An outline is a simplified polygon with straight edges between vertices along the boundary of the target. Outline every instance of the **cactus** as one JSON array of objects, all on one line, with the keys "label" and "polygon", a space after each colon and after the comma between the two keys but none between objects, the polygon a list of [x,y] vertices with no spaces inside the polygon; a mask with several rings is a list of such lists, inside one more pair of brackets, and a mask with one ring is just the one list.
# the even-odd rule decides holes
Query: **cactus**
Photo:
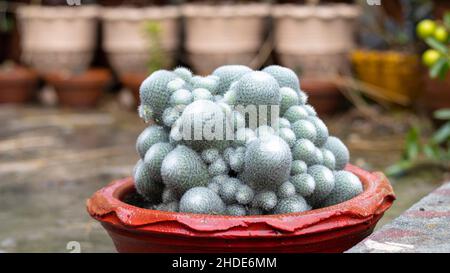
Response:
[{"label": "cactus", "polygon": [[248,146],[245,156],[244,175],[249,182],[259,189],[267,189],[271,188],[275,190],[280,184],[288,180],[292,161],[292,157],[290,149],[287,143],[278,136],[273,135],[265,138],[259,138],[251,142]]},{"label": "cactus", "polygon": [[[140,93],[142,103],[138,109],[139,115],[146,121],[154,120],[157,124],[148,127],[139,136],[136,142],[136,148],[140,158],[133,173],[136,191],[148,201],[142,207],[166,211],[207,214],[220,214],[236,216],[289,213],[300,212],[343,202],[361,193],[363,189],[359,178],[343,169],[349,161],[348,148],[337,138],[329,135],[328,129],[309,103],[307,94],[301,90],[299,80],[292,70],[276,65],[267,67],[259,72],[242,65],[227,65],[216,69],[211,76],[196,76],[188,69],[180,67],[171,71],[163,70],[155,72],[142,83]],[[234,105],[257,106],[259,125],[250,124],[250,117],[233,108]],[[269,107],[267,117],[258,106],[280,106],[280,110]]]},{"label": "cactus", "polygon": [[144,158],[147,151],[153,144],[160,142],[168,142],[169,138],[169,136],[162,126],[154,125],[152,125],[143,130],[143,131],[138,137],[136,143],[136,149],[138,153],[142,160]]},{"label": "cactus", "polygon": [[224,94],[230,89],[230,85],[234,82],[240,79],[243,75],[252,71],[253,70],[248,67],[243,65],[226,65],[218,68],[214,70],[212,74],[219,77],[220,81],[220,82],[217,89],[217,93],[220,94]]},{"label": "cactus", "polygon": [[350,157],[349,152],[347,148],[342,142],[342,141],[335,137],[331,136],[330,136],[324,145],[324,149],[325,148],[332,152],[335,158],[335,169],[338,170],[343,170],[348,162]]},{"label": "cactus", "polygon": [[209,176],[207,167],[197,153],[188,147],[181,145],[179,145],[168,154],[164,159],[161,166],[161,171],[162,179],[165,185],[174,189],[178,192],[183,193],[189,189],[194,187],[205,186],[208,184]]},{"label": "cactus", "polygon": [[140,87],[140,98],[142,105],[152,112],[157,123],[164,110],[168,105],[171,92],[167,88],[167,84],[171,81],[176,79],[177,75],[170,71],[164,70],[160,70],[153,73],[143,81]]},{"label": "cactus", "polygon": [[193,187],[186,192],[181,198],[179,205],[179,211],[186,213],[209,214],[222,214],[226,211],[226,206],[218,195],[213,191],[205,187]]},{"label": "cactus", "polygon": [[277,214],[294,213],[301,212],[309,210],[309,207],[307,203],[303,197],[299,196],[289,196],[291,197],[287,197],[280,200],[275,208],[274,213]]},{"label": "cactus", "polygon": [[263,69],[262,71],[267,73],[273,76],[278,82],[281,88],[282,87],[288,87],[298,92],[300,89],[300,83],[298,78],[295,72],[288,68],[277,65],[272,65]]},{"label": "cactus", "polygon": [[334,173],[335,179],[335,186],[332,192],[328,196],[321,204],[320,206],[323,207],[334,205],[348,200],[362,193],[363,189],[361,182],[358,177],[351,173],[346,171],[338,171]]}]

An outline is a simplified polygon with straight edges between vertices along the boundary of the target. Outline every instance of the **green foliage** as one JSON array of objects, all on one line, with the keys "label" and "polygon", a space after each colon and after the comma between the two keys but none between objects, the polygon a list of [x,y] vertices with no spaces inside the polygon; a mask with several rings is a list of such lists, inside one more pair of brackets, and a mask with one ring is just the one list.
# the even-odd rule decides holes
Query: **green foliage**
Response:
[{"label": "green foliage", "polygon": [[417,167],[424,165],[433,165],[442,167],[446,169],[450,169],[450,109],[442,109],[435,112],[434,116],[439,119],[446,120],[444,124],[427,139],[422,139],[420,127],[416,126],[412,127],[407,134],[405,143],[404,152],[401,160],[393,165],[389,166],[386,170],[386,173],[391,176],[397,176],[405,173]]},{"label": "green foliage", "polygon": [[145,30],[147,35],[150,42],[149,53],[149,60],[147,66],[148,66],[149,74],[162,68],[166,66],[165,60],[167,59],[165,55],[166,55],[163,49],[161,39],[162,29],[160,23],[155,21],[148,21],[145,25]]}]

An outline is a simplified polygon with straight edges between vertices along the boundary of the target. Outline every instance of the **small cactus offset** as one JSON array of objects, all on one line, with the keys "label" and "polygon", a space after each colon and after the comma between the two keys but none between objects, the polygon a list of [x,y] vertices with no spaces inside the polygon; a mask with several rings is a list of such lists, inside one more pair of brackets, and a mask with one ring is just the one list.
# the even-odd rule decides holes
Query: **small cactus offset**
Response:
[{"label": "small cactus offset", "polygon": [[342,141],[330,135],[327,127],[310,104],[306,93],[302,91],[298,77],[291,69],[274,65],[257,72],[244,65],[227,65],[218,68],[209,76],[195,76],[189,69],[178,67],[172,71],[162,70],[154,72],[140,86],[141,104],[137,110],[144,121],[152,123],[137,137],[136,148],[140,159],[137,163],[133,174],[137,193],[149,203],[145,208],[174,212],[239,216],[296,213],[337,204],[353,198],[364,190],[358,176],[344,170],[350,159],[349,151]]}]

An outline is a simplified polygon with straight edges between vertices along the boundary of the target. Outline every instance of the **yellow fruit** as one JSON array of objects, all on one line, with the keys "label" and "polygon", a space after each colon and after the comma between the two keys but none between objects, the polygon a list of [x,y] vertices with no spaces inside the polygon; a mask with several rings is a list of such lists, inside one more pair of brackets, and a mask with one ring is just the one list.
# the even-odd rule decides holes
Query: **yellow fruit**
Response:
[{"label": "yellow fruit", "polygon": [[430,67],[434,65],[440,57],[440,53],[437,51],[433,49],[429,49],[423,53],[422,57],[422,61],[426,66]]},{"label": "yellow fruit", "polygon": [[448,38],[448,33],[444,26],[438,26],[435,30],[434,34],[434,38],[443,43],[447,42]]},{"label": "yellow fruit", "polygon": [[426,38],[429,37],[434,34],[436,27],[436,23],[433,21],[429,19],[424,19],[426,20],[423,20],[417,25],[416,30],[418,36],[422,38]]}]

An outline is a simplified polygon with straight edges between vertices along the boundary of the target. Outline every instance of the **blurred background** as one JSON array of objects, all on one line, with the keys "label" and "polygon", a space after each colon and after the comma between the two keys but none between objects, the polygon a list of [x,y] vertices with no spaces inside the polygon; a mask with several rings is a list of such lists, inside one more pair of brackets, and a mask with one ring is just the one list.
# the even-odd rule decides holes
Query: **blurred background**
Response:
[{"label": "blurred background", "polygon": [[[378,228],[397,216],[450,177],[450,87],[448,41],[450,26],[450,1],[442,0],[276,1],[268,1],[108,0],[42,0],[0,1],[0,252],[71,252],[73,240],[80,245],[82,252],[112,252],[114,248],[107,234],[85,211],[85,200],[97,190],[113,180],[129,176],[138,157],[135,151],[135,140],[145,126],[136,113],[139,85],[152,71],[179,66],[190,67],[196,74],[207,75],[218,66],[226,64],[244,64],[256,69],[272,64],[287,66],[299,74],[302,89],[310,96],[309,100],[329,127],[331,133],[341,138],[351,151],[351,162],[363,168],[387,172],[398,199],[379,224]],[[416,31],[418,24],[427,18],[426,22]]]}]

